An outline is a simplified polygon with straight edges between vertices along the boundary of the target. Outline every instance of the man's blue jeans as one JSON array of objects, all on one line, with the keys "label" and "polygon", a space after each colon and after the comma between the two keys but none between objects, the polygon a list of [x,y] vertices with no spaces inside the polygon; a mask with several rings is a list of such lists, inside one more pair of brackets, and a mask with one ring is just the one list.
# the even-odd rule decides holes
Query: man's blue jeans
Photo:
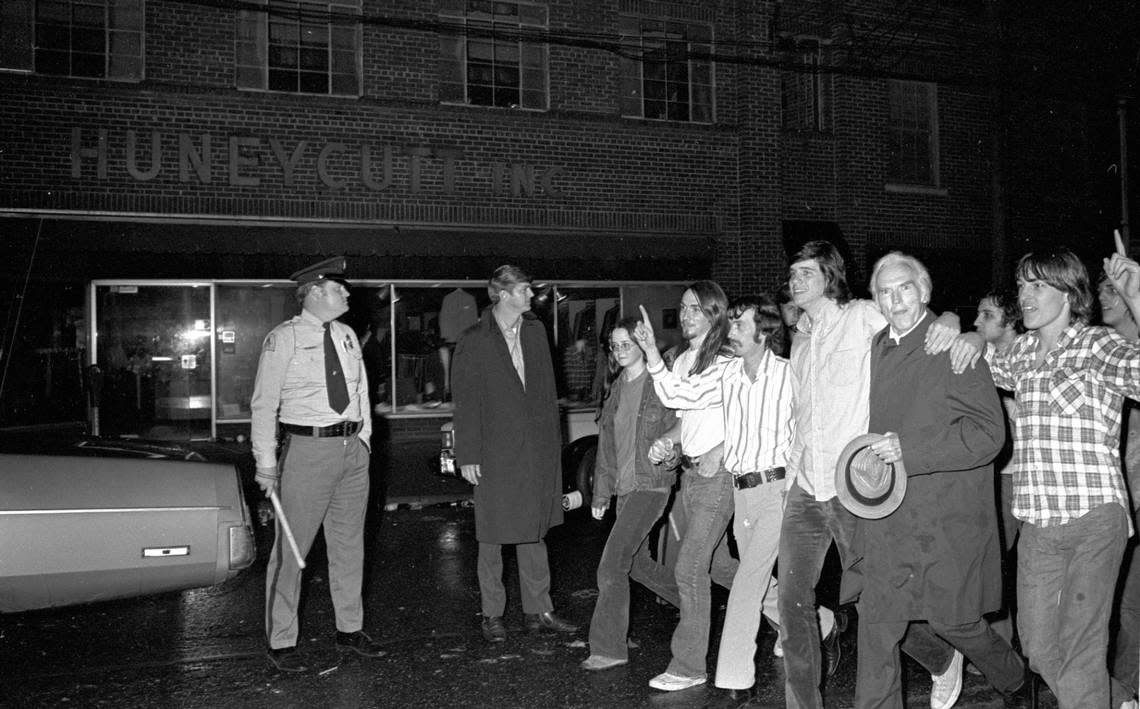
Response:
[{"label": "man's blue jeans", "polygon": [[828,549],[834,539],[844,570],[852,563],[851,544],[855,532],[856,518],[842,506],[837,497],[818,502],[795,483],[787,494],[781,532],[779,551],[779,611],[782,624],[782,645],[784,652],[786,706],[790,709],[810,708],[822,709],[821,680],[820,632],[817,617],[815,590]]},{"label": "man's blue jeans", "polygon": [[637,490],[617,498],[615,521],[603,550],[597,571],[598,597],[589,629],[590,654],[621,660],[628,659],[627,634],[628,630],[630,598],[629,577],[636,553],[646,547],[648,534],[661,515],[669,498],[669,491]]},{"label": "man's blue jeans", "polygon": [[672,659],[667,670],[671,674],[687,677],[705,677],[710,628],[711,602],[710,567],[714,550],[725,534],[734,509],[732,476],[723,469],[711,477],[701,477],[693,469],[682,474],[680,496],[688,520],[676,563],[675,576],[679,598],[680,619],[671,641]]},{"label": "man's blue jeans", "polygon": [[1018,630],[1031,668],[1039,673],[1057,697],[1059,709],[1082,709],[1090,707],[1108,707],[1110,703],[1107,663],[1108,626],[1116,579],[1128,533],[1126,511],[1118,504],[1109,502],[1066,524],[1043,528],[1027,522],[1022,526],[1018,552]]}]

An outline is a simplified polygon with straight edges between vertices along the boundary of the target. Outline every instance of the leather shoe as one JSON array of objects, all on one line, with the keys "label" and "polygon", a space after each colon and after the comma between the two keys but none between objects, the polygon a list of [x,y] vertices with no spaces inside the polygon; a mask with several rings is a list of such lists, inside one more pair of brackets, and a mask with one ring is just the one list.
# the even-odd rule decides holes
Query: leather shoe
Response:
[{"label": "leather shoe", "polygon": [[532,632],[538,631],[544,628],[555,631],[560,632],[572,633],[578,631],[578,626],[571,624],[555,615],[552,611],[539,614],[525,614],[525,621],[527,629]]},{"label": "leather shoe", "polygon": [[827,637],[823,639],[821,645],[823,662],[826,672],[826,677],[830,677],[834,675],[839,667],[842,656],[842,648],[839,641],[841,632],[837,623]]},{"label": "leather shoe", "polygon": [[484,617],[482,624],[482,633],[486,641],[490,643],[497,643],[506,641],[507,632],[501,616],[494,616],[490,617]]},{"label": "leather shoe", "polygon": [[1022,684],[1014,691],[1003,695],[1003,707],[1006,709],[1037,709],[1038,703],[1038,697],[1036,675],[1027,670],[1025,674],[1025,678]]},{"label": "leather shoe", "polygon": [[266,655],[270,665],[278,671],[292,673],[300,673],[308,670],[308,666],[305,662],[303,657],[295,646],[283,648],[268,648]]},{"label": "leather shoe", "polygon": [[374,641],[362,629],[349,633],[337,631],[335,642],[337,648],[351,651],[363,657],[379,657],[386,654],[379,644]]}]

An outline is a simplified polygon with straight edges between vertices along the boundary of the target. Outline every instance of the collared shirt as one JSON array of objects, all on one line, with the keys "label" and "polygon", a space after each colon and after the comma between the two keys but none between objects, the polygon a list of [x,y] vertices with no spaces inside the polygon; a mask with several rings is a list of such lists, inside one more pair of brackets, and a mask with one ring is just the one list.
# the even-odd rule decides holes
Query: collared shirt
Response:
[{"label": "collared shirt", "polygon": [[1062,331],[1055,346],[1046,354],[1040,366],[1035,364],[1040,338],[1035,331],[1020,335],[1009,349],[994,356],[991,367],[996,385],[1013,391],[1016,398],[1012,513],[1019,519],[1043,527],[1065,524],[1102,505],[1114,501],[1129,510],[1120,459],[1119,447],[1123,397],[1140,397],[1140,345],[1132,344],[1108,328],[1073,323]]},{"label": "collared shirt", "polygon": [[[698,407],[691,402],[719,388],[721,370],[730,359],[720,354],[702,373],[688,374],[697,356],[697,349],[691,347],[679,355],[673,363],[670,384],[654,375],[654,387],[659,398],[667,407],[680,409],[682,451],[687,455],[695,457],[706,453],[724,442],[724,426],[722,408],[719,402],[705,407]],[[670,388],[683,382],[690,384],[692,389],[684,395],[671,392]],[[657,371],[664,371],[664,366],[659,363]],[[679,403],[669,403],[672,398]],[[679,405],[688,401],[689,405]]]},{"label": "collared shirt", "polygon": [[745,371],[743,358],[722,359],[701,374],[685,380],[659,363],[650,373],[662,402],[687,414],[689,409],[721,409],[723,413],[724,447],[723,465],[733,476],[786,465],[793,430],[791,375],[788,361],[767,351],[759,364],[755,381]]},{"label": "collared shirt", "polygon": [[310,312],[303,310],[300,314],[274,328],[265,338],[259,362],[251,404],[251,442],[257,467],[276,467],[277,422],[307,426],[325,426],[344,421],[359,421],[363,424],[358,436],[368,445],[371,432],[371,413],[368,407],[367,378],[357,337],[351,328],[337,321],[330,322],[330,330],[345,377],[350,402],[343,413],[338,413],[329,406],[324,361],[324,324]]},{"label": "collared shirt", "polygon": [[897,346],[905,336],[912,332],[923,323],[926,318],[930,316],[929,311],[926,311],[906,332],[900,333],[897,332],[893,325],[889,325],[888,335]]},{"label": "collared shirt", "polygon": [[835,497],[835,467],[841,450],[856,436],[867,433],[869,420],[870,356],[872,336],[888,324],[874,303],[864,300],[852,301],[842,306],[828,299],[820,309],[815,323],[805,313],[801,316],[793,339],[791,355],[795,426],[788,462],[789,486],[793,480],[818,501],[825,501]]}]

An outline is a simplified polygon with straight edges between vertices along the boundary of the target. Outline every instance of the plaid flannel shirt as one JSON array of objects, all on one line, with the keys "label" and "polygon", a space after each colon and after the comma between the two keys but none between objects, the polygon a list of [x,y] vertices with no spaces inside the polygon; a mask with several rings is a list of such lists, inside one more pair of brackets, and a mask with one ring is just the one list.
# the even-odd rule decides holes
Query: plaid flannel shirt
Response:
[{"label": "plaid flannel shirt", "polygon": [[1017,403],[1014,430],[1013,483],[1014,497],[1012,510],[1015,517],[1043,528],[1073,521],[1099,506],[1114,502],[1128,510],[1128,497],[1121,469],[1119,442],[1124,397],[1140,397],[1140,345],[1131,344],[1111,329],[1075,323],[1064,330],[1039,367],[1035,363],[1039,339],[1035,331],[1022,334],[1008,350],[995,356],[990,366],[996,386],[1014,391]]}]

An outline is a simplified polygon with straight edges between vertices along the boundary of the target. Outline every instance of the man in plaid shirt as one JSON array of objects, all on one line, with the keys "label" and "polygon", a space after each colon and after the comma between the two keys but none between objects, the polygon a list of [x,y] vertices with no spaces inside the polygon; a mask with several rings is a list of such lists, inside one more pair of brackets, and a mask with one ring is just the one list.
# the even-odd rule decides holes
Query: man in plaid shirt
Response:
[{"label": "man in plaid shirt", "polygon": [[[1130,527],[1127,492],[1121,470],[1119,443],[1123,397],[1140,398],[1140,348],[1107,328],[1089,326],[1092,301],[1087,271],[1077,257],[1065,249],[1022,256],[1016,272],[1020,303],[1027,332],[990,362],[996,386],[1014,391],[1016,400],[1013,515],[1024,522],[1018,549],[1018,624],[1023,646],[1033,669],[1039,672],[1057,696],[1059,709],[1110,707],[1107,661],[1108,624],[1115,582]],[[1140,315],[1140,265],[1126,256],[1118,238],[1117,253],[1105,261],[1105,271],[1134,316]]]}]

